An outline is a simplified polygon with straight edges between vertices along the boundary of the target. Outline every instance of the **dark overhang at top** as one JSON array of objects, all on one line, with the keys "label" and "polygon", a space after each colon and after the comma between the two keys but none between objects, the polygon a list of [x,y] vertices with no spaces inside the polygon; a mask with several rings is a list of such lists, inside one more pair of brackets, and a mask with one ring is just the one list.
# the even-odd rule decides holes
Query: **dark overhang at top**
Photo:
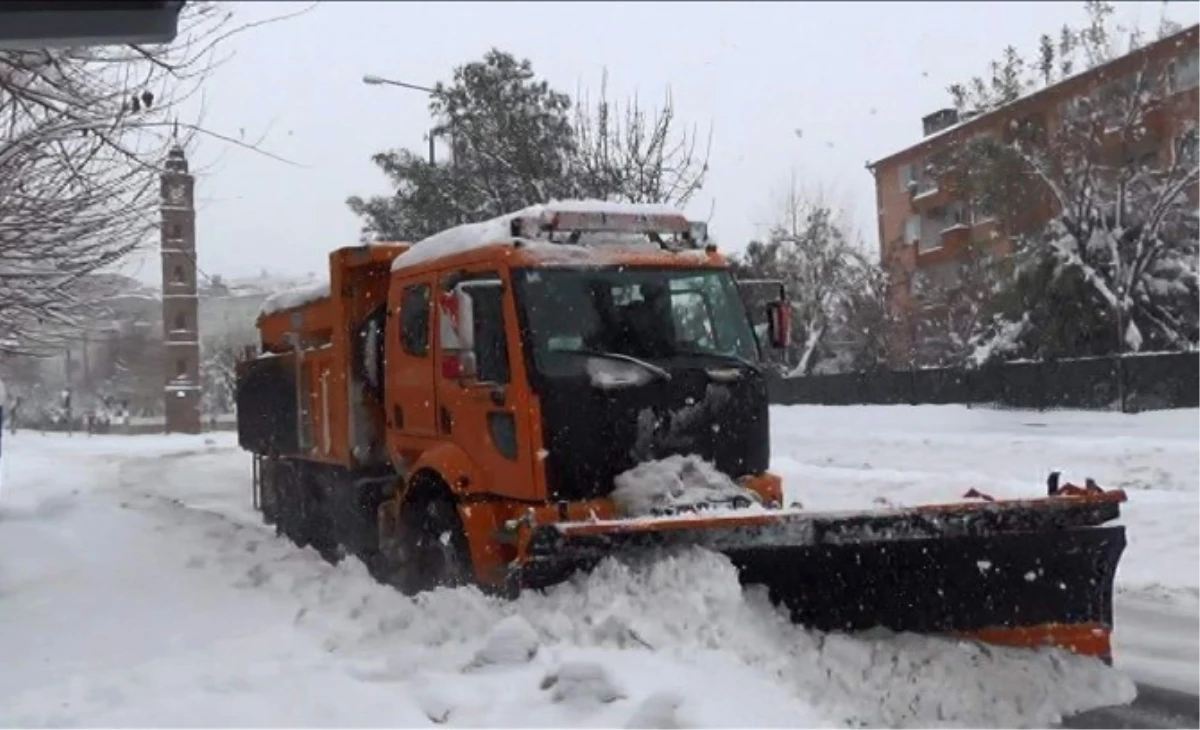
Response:
[{"label": "dark overhang at top", "polygon": [[181,0],[108,2],[98,0],[91,2],[55,1],[31,2],[7,0],[0,2],[0,50],[132,44],[154,44],[172,42],[177,35],[179,13],[185,3]]}]

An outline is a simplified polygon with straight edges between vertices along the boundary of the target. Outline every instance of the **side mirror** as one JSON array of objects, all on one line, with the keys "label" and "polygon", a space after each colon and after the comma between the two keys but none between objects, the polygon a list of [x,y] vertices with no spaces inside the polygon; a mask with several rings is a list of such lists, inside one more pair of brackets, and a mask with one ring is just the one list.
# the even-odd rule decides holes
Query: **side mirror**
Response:
[{"label": "side mirror", "polygon": [[769,344],[776,349],[785,349],[791,345],[792,311],[790,302],[786,299],[781,299],[768,302],[766,308]]},{"label": "side mirror", "polygon": [[442,359],[442,377],[448,380],[464,380],[474,377],[476,368],[473,348],[474,332],[472,304],[469,294],[457,286],[455,289],[442,293],[439,300],[440,318],[439,330]]}]

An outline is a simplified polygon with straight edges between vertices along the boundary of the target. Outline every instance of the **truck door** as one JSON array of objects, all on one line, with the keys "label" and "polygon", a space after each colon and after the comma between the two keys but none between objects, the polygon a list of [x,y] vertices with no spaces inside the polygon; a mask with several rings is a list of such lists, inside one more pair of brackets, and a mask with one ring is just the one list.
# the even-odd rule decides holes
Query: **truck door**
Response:
[{"label": "truck door", "polygon": [[[533,461],[536,449],[531,444],[532,437],[528,387],[512,374],[520,350],[509,284],[496,270],[464,270],[442,280],[439,285],[443,292],[449,292],[460,282],[492,283],[497,285],[471,287],[476,376],[468,379],[456,377],[454,359],[462,354],[444,346],[439,346],[439,425],[445,438],[451,439],[468,453],[487,478],[486,490],[490,493],[517,499],[536,500]],[[449,315],[442,306],[436,306],[439,327],[447,327]]]},{"label": "truck door", "polygon": [[427,280],[407,280],[400,285],[398,300],[392,303],[392,316],[389,321],[386,349],[386,376],[387,422],[390,433],[403,437],[433,438],[437,437],[433,346],[432,337],[433,284],[430,276]]}]

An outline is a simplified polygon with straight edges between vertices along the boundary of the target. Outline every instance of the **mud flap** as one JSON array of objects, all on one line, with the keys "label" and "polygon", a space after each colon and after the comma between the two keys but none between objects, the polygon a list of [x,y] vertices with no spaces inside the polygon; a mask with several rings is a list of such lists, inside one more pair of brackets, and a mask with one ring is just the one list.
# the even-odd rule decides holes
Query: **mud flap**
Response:
[{"label": "mud flap", "polygon": [[725,554],[738,570],[743,585],[764,585],[775,603],[789,611],[794,622],[823,631],[856,631],[882,627],[897,631],[975,636],[994,643],[1022,645],[1055,644],[1079,653],[1110,660],[1113,579],[1126,542],[1123,526],[1098,526],[1119,516],[1118,499],[1054,498],[1022,502],[954,505],[863,513],[763,513],[746,516],[687,517],[538,526],[533,529],[519,573],[522,586],[536,588],[557,582],[607,556],[654,548],[697,546]]}]

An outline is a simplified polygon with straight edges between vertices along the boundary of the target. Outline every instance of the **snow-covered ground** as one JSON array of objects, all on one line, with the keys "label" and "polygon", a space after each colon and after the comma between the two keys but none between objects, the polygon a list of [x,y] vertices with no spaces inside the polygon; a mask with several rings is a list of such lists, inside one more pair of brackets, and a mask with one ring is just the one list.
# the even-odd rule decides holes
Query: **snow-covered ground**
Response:
[{"label": "snow-covered ground", "polygon": [[[4,489],[0,497],[0,725],[178,726],[695,726],[1043,726],[1065,713],[1131,700],[1134,689],[1125,674],[1059,651],[1024,652],[917,636],[861,638],[817,634],[792,626],[753,592],[742,592],[728,563],[713,555],[689,552],[643,565],[606,564],[593,575],[509,603],[488,598],[471,589],[438,592],[413,600],[374,584],[353,560],[335,568],[273,536],[249,506],[249,461],[228,433],[202,437],[5,435]],[[1138,415],[1012,412],[954,407],[839,408],[795,407],[772,410],[774,466],[786,479],[789,498],[815,508],[957,499],[969,486],[995,494],[1043,494],[1046,472],[1056,468],[1078,483],[1086,476],[1130,492],[1124,515],[1131,541],[1118,576],[1117,666],[1138,677],[1195,691],[1197,674],[1198,430],[1196,410]]]},{"label": "snow-covered ground", "polygon": [[1082,485],[1088,476],[1104,488],[1124,488],[1130,500],[1122,506],[1121,524],[1126,525],[1128,543],[1116,577],[1114,660],[1139,680],[1195,694],[1200,684],[1200,410],[1188,409],[1130,414],[1067,411],[1037,412],[956,406],[822,407],[773,408],[772,416],[773,468],[785,479],[787,501],[797,500],[807,509],[852,508],[874,504],[910,505],[955,499],[972,487],[995,496],[1044,496],[1046,475],[1061,470],[1064,480]]}]

